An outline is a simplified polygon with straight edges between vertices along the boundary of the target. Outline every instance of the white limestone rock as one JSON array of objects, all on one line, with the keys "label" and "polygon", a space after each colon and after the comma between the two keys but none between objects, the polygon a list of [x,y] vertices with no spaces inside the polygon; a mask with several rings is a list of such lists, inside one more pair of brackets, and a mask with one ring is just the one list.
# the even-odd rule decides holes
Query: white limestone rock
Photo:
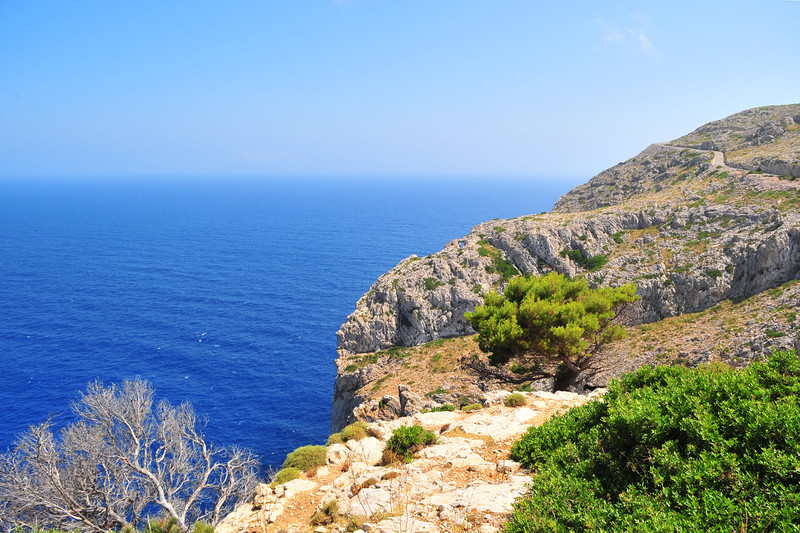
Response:
[{"label": "white limestone rock", "polygon": [[385,447],[385,443],[378,439],[373,437],[366,437],[360,440],[351,440],[346,443],[347,448],[351,451],[350,456],[353,460],[359,461],[371,466],[379,464],[381,461],[383,453]]}]

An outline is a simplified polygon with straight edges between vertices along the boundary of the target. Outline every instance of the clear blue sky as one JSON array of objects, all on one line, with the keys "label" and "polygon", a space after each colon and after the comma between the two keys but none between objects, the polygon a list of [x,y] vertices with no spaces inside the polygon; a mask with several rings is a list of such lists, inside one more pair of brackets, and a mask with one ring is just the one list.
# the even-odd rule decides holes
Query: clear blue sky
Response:
[{"label": "clear blue sky", "polygon": [[800,0],[600,1],[404,0],[168,1],[0,0],[0,176],[211,174],[285,175],[294,174],[587,176],[634,155],[653,141],[673,139],[708,121],[754,106],[800,102]]}]

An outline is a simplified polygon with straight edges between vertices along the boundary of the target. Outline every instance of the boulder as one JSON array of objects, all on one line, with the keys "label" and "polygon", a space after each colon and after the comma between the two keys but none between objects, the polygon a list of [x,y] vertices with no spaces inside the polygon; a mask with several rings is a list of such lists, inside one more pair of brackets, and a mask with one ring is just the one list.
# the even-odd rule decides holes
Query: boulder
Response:
[{"label": "boulder", "polygon": [[419,395],[415,393],[406,385],[398,385],[399,397],[401,416],[411,416],[420,412],[425,406],[425,400]]},{"label": "boulder", "polygon": [[345,444],[350,451],[350,455],[353,459],[364,463],[370,466],[380,464],[385,446],[385,443],[374,437],[367,437],[360,440],[350,440]]}]

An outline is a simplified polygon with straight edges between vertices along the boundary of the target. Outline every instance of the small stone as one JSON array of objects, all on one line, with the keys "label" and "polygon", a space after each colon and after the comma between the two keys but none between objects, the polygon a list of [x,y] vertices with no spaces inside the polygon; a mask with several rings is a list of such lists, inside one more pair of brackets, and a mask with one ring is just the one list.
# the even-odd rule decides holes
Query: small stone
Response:
[{"label": "small stone", "polygon": [[280,516],[284,511],[283,505],[279,503],[275,503],[272,507],[267,518],[267,520],[271,523],[275,522]]},{"label": "small stone", "polygon": [[507,460],[501,460],[496,463],[496,471],[500,473],[509,473],[517,470],[521,467],[520,463],[515,461],[505,459]]},{"label": "small stone", "polygon": [[443,504],[438,506],[438,515],[440,519],[445,520],[453,520],[455,516],[455,512],[452,506],[447,504]]}]

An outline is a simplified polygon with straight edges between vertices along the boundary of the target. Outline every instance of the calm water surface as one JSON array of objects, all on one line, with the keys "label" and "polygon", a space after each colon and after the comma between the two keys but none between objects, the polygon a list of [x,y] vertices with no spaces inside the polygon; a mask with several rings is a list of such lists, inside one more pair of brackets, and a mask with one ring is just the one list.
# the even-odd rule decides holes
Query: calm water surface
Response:
[{"label": "calm water surface", "polygon": [[281,463],[286,453],[303,444],[323,443],[328,435],[335,365],[336,330],[377,277],[411,254],[428,255],[487,219],[513,217],[548,210],[577,180],[341,179],[197,180],[175,179],[126,181],[74,179],[0,182],[0,412],[0,450],[12,445],[14,435],[54,413],[69,418],[69,404],[90,381],[116,382],[138,376],[151,380],[158,395],[176,403],[188,400],[209,419],[206,433],[218,444],[240,444],[254,450],[266,465]]}]

